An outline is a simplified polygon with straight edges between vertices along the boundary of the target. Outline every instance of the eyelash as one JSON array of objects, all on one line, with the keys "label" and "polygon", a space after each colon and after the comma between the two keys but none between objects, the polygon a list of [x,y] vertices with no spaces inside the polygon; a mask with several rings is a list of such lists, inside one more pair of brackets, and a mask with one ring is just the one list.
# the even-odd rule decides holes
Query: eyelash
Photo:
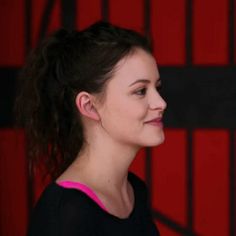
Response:
[{"label": "eyelash", "polygon": [[[146,94],[147,88],[145,87],[143,88],[142,88],[136,91],[135,94],[139,96],[145,96]],[[159,92],[161,91],[161,85],[157,85],[159,86],[156,86],[156,91]]]},{"label": "eyelash", "polygon": [[146,93],[147,88],[146,90],[146,88],[142,88],[136,91],[135,92],[136,95],[140,96],[144,96]]}]

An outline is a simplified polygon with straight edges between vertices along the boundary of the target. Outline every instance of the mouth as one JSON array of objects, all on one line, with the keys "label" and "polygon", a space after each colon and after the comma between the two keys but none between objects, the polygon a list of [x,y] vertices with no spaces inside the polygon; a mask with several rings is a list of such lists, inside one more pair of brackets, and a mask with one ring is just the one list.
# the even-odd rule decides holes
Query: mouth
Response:
[{"label": "mouth", "polygon": [[151,120],[144,122],[144,124],[149,124],[155,126],[157,126],[163,128],[163,126],[162,117],[158,117],[156,118],[155,118]]}]

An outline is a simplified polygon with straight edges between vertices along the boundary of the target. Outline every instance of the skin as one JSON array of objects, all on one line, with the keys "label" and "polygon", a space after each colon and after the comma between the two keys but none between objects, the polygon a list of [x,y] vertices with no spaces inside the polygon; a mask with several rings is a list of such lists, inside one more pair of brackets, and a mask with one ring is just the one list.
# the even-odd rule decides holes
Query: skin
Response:
[{"label": "skin", "polygon": [[120,218],[127,218],[133,209],[134,201],[133,189],[127,179],[128,169],[137,152],[141,147],[148,146],[155,146],[161,144],[164,140],[163,124],[160,120],[166,107],[166,103],[159,94],[158,90],[160,86],[160,77],[154,57],[141,49],[136,49],[133,53],[122,59],[117,65],[113,78],[108,81],[105,92],[105,97],[102,102],[98,96],[83,92],[77,95],[76,102],[78,109],[82,115],[85,133],[86,144],[76,159],[68,169],[59,177],[57,181],[67,180],[81,182],[93,189],[110,213]]}]

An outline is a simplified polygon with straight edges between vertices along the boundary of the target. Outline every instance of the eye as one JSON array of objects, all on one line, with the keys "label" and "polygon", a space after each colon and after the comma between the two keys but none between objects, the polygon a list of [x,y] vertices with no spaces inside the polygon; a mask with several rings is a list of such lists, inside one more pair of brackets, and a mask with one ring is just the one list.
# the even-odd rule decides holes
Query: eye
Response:
[{"label": "eye", "polygon": [[140,89],[135,91],[135,94],[140,96],[144,96],[146,93],[147,89],[146,88],[142,88]]}]

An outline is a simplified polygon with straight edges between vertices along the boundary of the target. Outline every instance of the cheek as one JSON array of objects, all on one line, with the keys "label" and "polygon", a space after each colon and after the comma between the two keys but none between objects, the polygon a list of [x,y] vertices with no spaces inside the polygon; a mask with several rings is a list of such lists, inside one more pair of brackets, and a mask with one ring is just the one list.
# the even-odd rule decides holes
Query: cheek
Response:
[{"label": "cheek", "polygon": [[113,119],[121,122],[122,125],[126,125],[125,124],[129,125],[136,124],[134,123],[142,124],[145,119],[148,110],[146,105],[140,101],[129,101],[128,99],[126,100],[120,100],[112,104],[111,103],[110,115],[110,116],[115,118]]}]

